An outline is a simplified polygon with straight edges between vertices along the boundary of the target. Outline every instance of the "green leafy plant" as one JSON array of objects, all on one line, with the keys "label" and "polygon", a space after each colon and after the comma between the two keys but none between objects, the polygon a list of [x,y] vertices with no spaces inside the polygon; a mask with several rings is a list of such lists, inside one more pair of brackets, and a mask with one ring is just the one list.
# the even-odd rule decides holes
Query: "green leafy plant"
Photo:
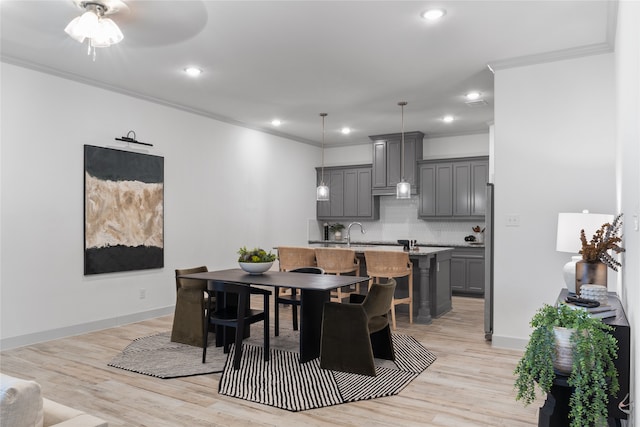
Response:
[{"label": "green leafy plant", "polygon": [[239,255],[238,262],[258,263],[271,262],[276,260],[276,255],[259,248],[255,248],[248,251],[246,247],[242,247],[237,252]]},{"label": "green leafy plant", "polygon": [[336,231],[340,231],[344,229],[345,227],[343,224],[339,223],[335,223],[330,225],[329,226],[330,231],[335,233]]},{"label": "green leafy plant", "polygon": [[585,310],[573,309],[561,303],[557,308],[546,304],[532,318],[530,325],[534,328],[524,354],[514,372],[516,376],[515,387],[517,391],[516,400],[522,400],[526,406],[533,402],[536,396],[536,383],[542,392],[547,393],[551,390],[556,373],[554,369],[554,361],[556,357],[556,345],[554,335],[554,327],[561,327],[576,329],[571,338],[573,353],[572,370],[568,378],[568,383],[573,389],[570,401],[570,427],[592,425],[607,418],[607,406],[609,395],[616,395],[619,389],[618,374],[614,364],[618,348],[617,340],[610,332],[613,328],[597,318],[592,318]]}]

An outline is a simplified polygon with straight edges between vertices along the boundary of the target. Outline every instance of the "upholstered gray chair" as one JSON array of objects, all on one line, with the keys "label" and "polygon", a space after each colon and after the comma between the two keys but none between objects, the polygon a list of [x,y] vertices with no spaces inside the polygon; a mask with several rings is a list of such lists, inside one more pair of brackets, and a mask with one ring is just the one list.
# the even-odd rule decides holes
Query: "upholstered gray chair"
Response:
[{"label": "upholstered gray chair", "polygon": [[205,309],[205,293],[207,284],[207,280],[187,279],[179,278],[180,275],[205,272],[209,271],[206,266],[192,268],[175,270],[176,280],[176,302],[171,337],[171,342],[178,342],[194,346],[202,346],[203,340]]},{"label": "upholstered gray chair", "polygon": [[390,360],[395,360],[394,352],[388,316],[397,282],[393,279],[388,279],[387,283],[373,283],[366,297],[356,294],[350,295],[350,303],[346,304],[331,302],[325,303],[323,314],[320,359],[320,368],[372,376],[376,376],[374,361],[374,357]]}]

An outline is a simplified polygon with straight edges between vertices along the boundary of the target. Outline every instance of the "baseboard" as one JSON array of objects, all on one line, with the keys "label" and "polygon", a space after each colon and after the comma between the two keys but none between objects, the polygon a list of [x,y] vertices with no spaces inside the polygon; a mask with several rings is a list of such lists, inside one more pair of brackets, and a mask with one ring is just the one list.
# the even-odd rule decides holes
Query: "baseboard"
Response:
[{"label": "baseboard", "polygon": [[491,342],[493,348],[499,348],[517,350],[524,350],[528,342],[528,339],[500,336],[493,333]]},{"label": "baseboard", "polygon": [[142,312],[134,313],[127,315],[60,328],[7,338],[0,339],[0,351],[7,350],[57,339],[69,337],[128,324],[168,315],[173,314],[175,306],[169,306]]}]

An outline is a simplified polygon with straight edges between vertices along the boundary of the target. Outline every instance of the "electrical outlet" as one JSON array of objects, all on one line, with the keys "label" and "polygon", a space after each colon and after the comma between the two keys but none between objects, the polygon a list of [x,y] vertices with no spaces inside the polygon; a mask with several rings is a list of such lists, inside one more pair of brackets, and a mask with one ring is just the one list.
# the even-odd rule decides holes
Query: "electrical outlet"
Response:
[{"label": "electrical outlet", "polygon": [[519,227],[520,225],[520,215],[516,214],[508,214],[510,215],[506,215],[506,226],[511,227]]},{"label": "electrical outlet", "polygon": [[141,290],[140,288],[139,297],[141,299],[145,299],[146,297],[146,289],[142,288]]}]

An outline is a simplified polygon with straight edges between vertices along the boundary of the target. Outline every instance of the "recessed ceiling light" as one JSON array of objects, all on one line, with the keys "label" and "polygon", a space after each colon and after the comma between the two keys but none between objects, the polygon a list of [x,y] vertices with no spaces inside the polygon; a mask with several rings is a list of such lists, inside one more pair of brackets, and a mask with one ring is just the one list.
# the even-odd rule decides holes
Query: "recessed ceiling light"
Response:
[{"label": "recessed ceiling light", "polygon": [[473,92],[470,92],[465,95],[468,101],[469,100],[475,100],[479,99],[481,94],[480,93],[476,91],[471,91]]},{"label": "recessed ceiling light", "polygon": [[343,127],[341,130],[341,133],[346,135],[350,134],[351,130],[351,129],[347,127]]},{"label": "recessed ceiling light", "polygon": [[442,121],[446,123],[450,123],[454,121],[454,117],[450,115],[447,115],[442,118]]},{"label": "recessed ceiling light", "polygon": [[203,71],[202,69],[195,67],[186,67],[184,70],[185,73],[190,76],[195,77],[199,76]]},{"label": "recessed ceiling light", "polygon": [[431,21],[435,21],[443,17],[446,13],[447,12],[443,9],[429,9],[421,14],[421,17],[426,20]]},{"label": "recessed ceiling light", "polygon": [[280,126],[282,122],[278,119],[273,119],[275,120],[272,120],[271,124],[274,126]]}]

